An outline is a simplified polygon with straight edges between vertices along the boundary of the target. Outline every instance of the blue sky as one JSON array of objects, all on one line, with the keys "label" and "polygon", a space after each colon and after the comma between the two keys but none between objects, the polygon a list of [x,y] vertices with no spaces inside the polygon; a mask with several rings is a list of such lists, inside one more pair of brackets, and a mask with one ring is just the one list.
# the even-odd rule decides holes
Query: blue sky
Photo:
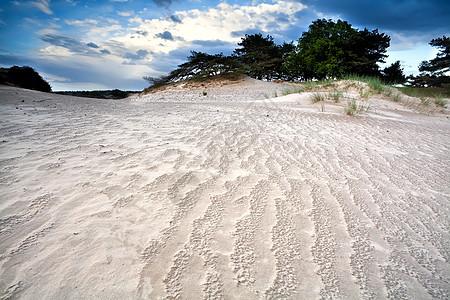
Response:
[{"label": "blue sky", "polygon": [[25,65],[35,68],[52,86],[53,90],[87,90],[104,89],[141,90],[148,85],[141,76],[155,76],[165,74],[184,61],[191,50],[211,53],[231,53],[245,33],[260,33],[272,35],[277,43],[296,41],[314,20],[321,18],[346,20],[357,28],[377,29],[391,36],[391,45],[388,51],[387,65],[399,59],[407,74],[416,73],[419,62],[435,57],[436,50],[427,44],[431,39],[450,34],[450,0],[430,0],[426,1],[410,0],[270,0],[263,1],[251,0],[208,1],[204,0],[23,0],[13,1],[0,0],[0,66]]}]

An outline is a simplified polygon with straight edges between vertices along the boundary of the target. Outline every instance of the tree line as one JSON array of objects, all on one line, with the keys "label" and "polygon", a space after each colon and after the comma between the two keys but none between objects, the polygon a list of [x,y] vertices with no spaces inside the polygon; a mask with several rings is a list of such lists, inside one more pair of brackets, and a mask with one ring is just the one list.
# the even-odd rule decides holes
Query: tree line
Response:
[{"label": "tree line", "polygon": [[[192,51],[186,62],[181,64],[167,75],[156,77],[145,76],[144,79],[154,86],[157,86],[188,79],[202,79],[219,75],[234,77],[245,74],[257,79],[266,80],[319,80],[327,78],[341,78],[352,75],[377,77],[381,78],[387,83],[404,83],[406,79],[399,61],[381,70],[378,63],[385,63],[387,49],[390,45],[390,37],[384,33],[380,33],[377,29],[371,31],[366,28],[362,30],[354,28],[348,22],[340,20],[336,21],[319,19],[312,22],[307,32],[303,32],[296,45],[285,42],[278,46],[270,35],[264,36],[260,33],[256,34],[246,34],[231,55],[216,54],[212,55],[207,53]],[[421,75],[420,80],[414,77],[407,78],[415,85],[428,84],[428,80],[439,78],[434,84],[446,83],[449,55],[448,38],[444,37],[434,40],[430,44],[437,47],[444,47],[443,52],[434,60],[422,63],[420,67]]]}]

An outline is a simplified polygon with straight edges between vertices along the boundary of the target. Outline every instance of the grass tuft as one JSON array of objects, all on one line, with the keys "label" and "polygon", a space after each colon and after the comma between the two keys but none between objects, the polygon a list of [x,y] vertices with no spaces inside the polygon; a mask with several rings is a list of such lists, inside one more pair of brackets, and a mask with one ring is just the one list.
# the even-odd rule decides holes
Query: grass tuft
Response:
[{"label": "grass tuft", "polygon": [[304,87],[297,85],[293,86],[292,86],[284,88],[281,92],[283,96],[295,93],[301,93],[305,91]]},{"label": "grass tuft", "polygon": [[369,98],[370,94],[370,90],[367,90],[362,87],[360,87],[360,94],[361,98],[363,98],[367,100]]},{"label": "grass tuft", "polygon": [[359,102],[355,99],[352,99],[347,101],[347,107],[344,107],[344,113],[347,115],[354,116],[360,113],[369,111],[370,107],[371,107],[371,103]]},{"label": "grass tuft", "polygon": [[399,93],[395,93],[395,96],[394,94],[392,98],[395,102],[399,102],[401,99],[401,94]]},{"label": "grass tuft", "polygon": [[442,97],[436,97],[435,100],[435,104],[438,106],[445,107],[447,105],[448,101]]},{"label": "grass tuft", "polygon": [[354,116],[356,113],[357,106],[356,99],[352,99],[347,101],[347,107],[344,108],[344,111],[346,115]]},{"label": "grass tuft", "polygon": [[321,103],[320,108],[319,106],[319,111],[322,112],[326,111],[325,110],[325,103]]},{"label": "grass tuft", "polygon": [[318,102],[326,100],[325,99],[325,98],[324,94],[319,92],[316,92],[311,95],[311,98],[313,102],[314,103]]},{"label": "grass tuft", "polygon": [[338,103],[340,99],[343,95],[343,92],[337,89],[332,90],[334,91],[329,92],[329,97],[336,103]]}]

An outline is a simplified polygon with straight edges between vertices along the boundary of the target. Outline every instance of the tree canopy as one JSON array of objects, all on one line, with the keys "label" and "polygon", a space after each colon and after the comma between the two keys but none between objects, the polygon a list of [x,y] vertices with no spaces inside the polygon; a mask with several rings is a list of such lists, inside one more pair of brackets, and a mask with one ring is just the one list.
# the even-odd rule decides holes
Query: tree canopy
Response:
[{"label": "tree canopy", "polygon": [[173,82],[176,82],[181,80],[206,78],[218,75],[231,74],[234,76],[241,74],[247,69],[245,67],[237,57],[233,55],[229,56],[224,56],[223,53],[212,55],[202,52],[191,51],[191,55],[187,57],[188,61],[182,64],[178,65],[178,68],[172,71],[166,76],[155,77],[145,76],[144,79],[153,85],[157,86]]},{"label": "tree canopy", "polygon": [[395,61],[397,62],[393,63],[388,67],[384,68],[384,70],[382,71],[385,82],[393,84],[402,83],[406,82],[406,78],[403,73],[403,69],[401,68],[400,61]]},{"label": "tree canopy", "polygon": [[409,77],[411,84],[415,86],[432,86],[439,87],[443,84],[450,84],[450,76],[448,75],[450,71],[450,38],[445,36],[439,38],[433,39],[429,42],[430,45],[439,49],[439,51],[434,59],[427,61],[422,61],[419,67],[420,74],[415,77]]},{"label": "tree canopy", "polygon": [[383,62],[385,57],[388,57],[385,53],[390,44],[390,37],[383,33],[379,33],[377,29],[370,31],[367,28],[361,31],[352,27],[348,22],[339,20],[335,22],[331,20],[322,19],[318,19],[311,24],[308,31],[304,32],[298,42],[296,51],[287,58],[284,65],[285,70],[289,73],[292,78],[296,78],[304,80],[319,79],[323,79],[329,77],[342,77],[347,74],[355,74],[365,76],[381,76],[378,63]]},{"label": "tree canopy", "polygon": [[238,45],[242,47],[234,50],[235,52],[242,62],[242,63],[248,67],[247,75],[259,79],[266,79],[270,80],[276,78],[282,78],[283,76],[282,67],[285,57],[291,53],[295,48],[292,43],[285,43],[280,46],[275,44],[271,36],[264,37],[260,34],[246,35]]}]

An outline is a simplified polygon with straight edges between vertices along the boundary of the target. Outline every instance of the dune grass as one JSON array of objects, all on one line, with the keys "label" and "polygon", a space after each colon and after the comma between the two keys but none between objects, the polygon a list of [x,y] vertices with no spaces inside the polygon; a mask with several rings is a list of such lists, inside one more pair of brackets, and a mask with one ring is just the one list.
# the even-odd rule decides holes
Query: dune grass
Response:
[{"label": "dune grass", "polygon": [[437,106],[445,107],[447,105],[448,101],[441,96],[437,96],[434,101]]},{"label": "dune grass", "polygon": [[319,92],[316,92],[311,95],[311,100],[312,98],[313,103],[320,102],[325,100],[325,96],[324,94]]},{"label": "dune grass", "polygon": [[363,76],[356,75],[352,74],[354,75],[348,75],[342,79],[362,82],[368,84],[369,88],[375,92],[375,94],[381,94],[384,92],[386,85],[383,80],[377,77]]},{"label": "dune grass", "polygon": [[284,88],[281,92],[283,96],[295,93],[303,93],[305,90],[303,86],[299,85],[295,85],[288,87]]},{"label": "dune grass", "polygon": [[416,97],[418,98],[420,96],[432,98],[436,98],[440,97],[445,98],[450,98],[450,84],[443,84],[442,87],[413,87],[409,86],[401,87],[397,87],[398,90],[405,94],[409,96]]},{"label": "dune grass", "polygon": [[329,92],[328,97],[329,95],[329,98],[333,100],[336,103],[338,103],[340,99],[343,95],[343,92],[342,91],[335,88],[333,91]]},{"label": "dune grass", "polygon": [[357,99],[350,99],[347,101],[347,105],[348,106],[344,107],[344,112],[345,114],[350,116],[354,116],[361,113],[369,111],[371,104],[370,102],[361,101],[357,101]]}]

